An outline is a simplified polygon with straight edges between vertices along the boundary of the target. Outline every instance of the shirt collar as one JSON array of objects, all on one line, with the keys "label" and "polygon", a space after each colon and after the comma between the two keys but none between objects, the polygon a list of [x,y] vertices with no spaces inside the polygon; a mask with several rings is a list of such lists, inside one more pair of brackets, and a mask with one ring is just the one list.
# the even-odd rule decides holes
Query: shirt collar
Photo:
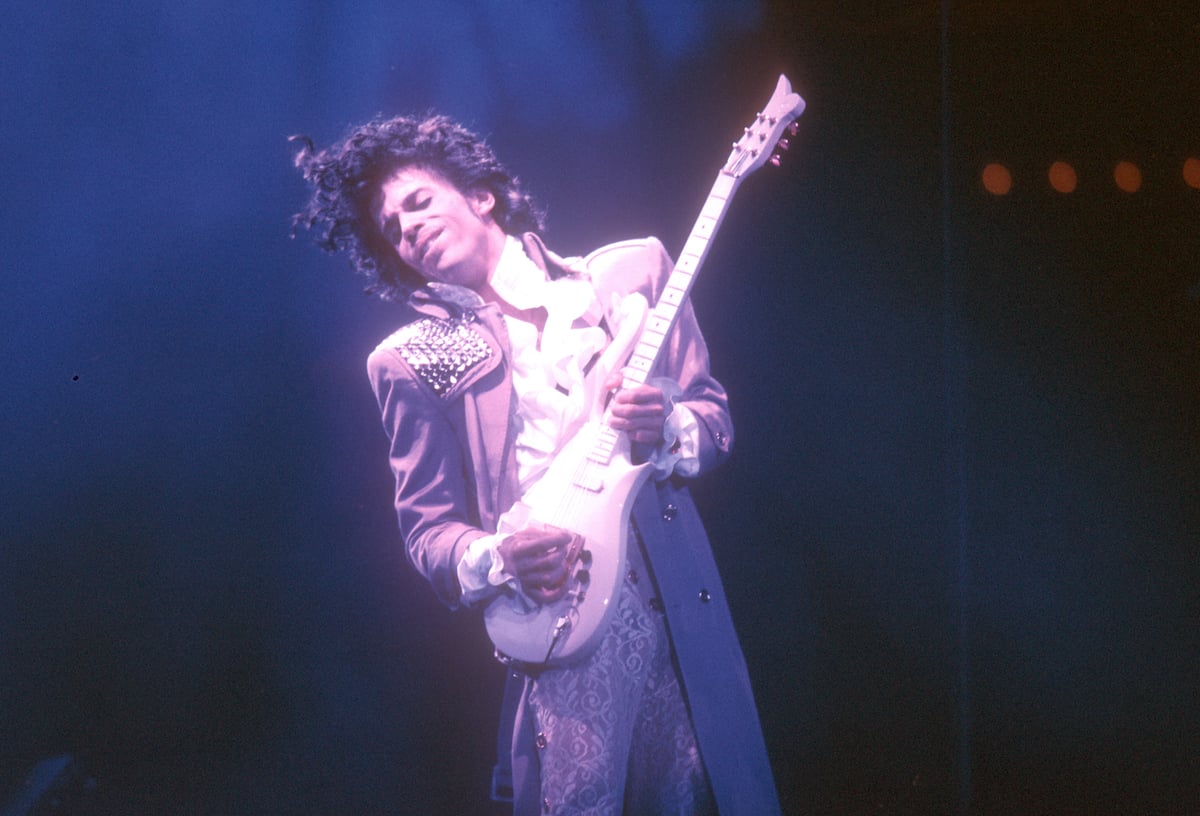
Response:
[{"label": "shirt collar", "polygon": [[547,280],[546,273],[527,256],[520,241],[513,236],[508,235],[496,269],[492,275],[490,282],[493,290],[510,305],[521,310],[533,309],[545,305]]}]

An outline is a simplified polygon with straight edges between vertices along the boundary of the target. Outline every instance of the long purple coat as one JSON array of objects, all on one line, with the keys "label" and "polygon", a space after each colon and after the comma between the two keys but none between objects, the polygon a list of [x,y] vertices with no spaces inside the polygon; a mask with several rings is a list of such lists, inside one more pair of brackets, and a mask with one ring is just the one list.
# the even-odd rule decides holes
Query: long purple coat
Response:
[{"label": "long purple coat", "polygon": [[[497,518],[518,498],[514,450],[516,401],[510,375],[509,339],[501,313],[494,304],[454,306],[419,292],[410,300],[417,318],[381,343],[368,359],[368,371],[390,442],[390,462],[396,478],[395,502],[401,534],[411,562],[429,581],[440,599],[452,608],[461,604],[456,567],[471,540],[496,530]],[[721,815],[767,816],[780,812],[750,683],[707,536],[682,478],[649,483],[637,497],[632,513],[658,585],[701,753]],[[733,436],[724,389],[709,373],[708,352],[690,304],[685,302],[675,330],[664,345],[656,374],[676,379],[701,428],[699,454],[702,474],[730,454]],[[656,238],[607,245],[569,266],[532,235],[523,238],[527,255],[552,276],[589,276],[604,305],[612,294],[638,291],[654,304],[672,270],[671,260]],[[516,815],[540,813],[532,728],[523,706],[523,677],[510,672],[508,709],[514,711],[512,768]]]}]

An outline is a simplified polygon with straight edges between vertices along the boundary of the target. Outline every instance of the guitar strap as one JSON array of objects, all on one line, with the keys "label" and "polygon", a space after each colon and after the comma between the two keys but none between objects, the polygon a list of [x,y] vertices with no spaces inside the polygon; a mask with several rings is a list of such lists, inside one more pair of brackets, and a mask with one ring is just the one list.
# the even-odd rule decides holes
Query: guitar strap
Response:
[{"label": "guitar strap", "polygon": [[[602,356],[604,350],[599,350],[592,356],[582,369],[582,374],[586,377],[591,371]],[[610,330],[606,318],[602,316],[598,325],[604,332],[610,343],[613,338],[612,332]],[[554,388],[565,395],[569,395],[569,390],[560,384],[556,384]]]},{"label": "guitar strap", "polygon": [[[584,376],[588,375],[596,363],[602,355],[602,351],[597,351],[587,363],[582,370]],[[613,333],[610,331],[606,316],[602,316],[597,324],[604,332],[610,343],[613,338]]]},{"label": "guitar strap", "polygon": [[513,736],[517,711],[524,693],[524,677],[519,673],[506,666],[506,678],[497,733],[496,755],[497,761],[493,768],[491,790],[492,801],[503,802],[512,802],[514,798],[512,759]]}]

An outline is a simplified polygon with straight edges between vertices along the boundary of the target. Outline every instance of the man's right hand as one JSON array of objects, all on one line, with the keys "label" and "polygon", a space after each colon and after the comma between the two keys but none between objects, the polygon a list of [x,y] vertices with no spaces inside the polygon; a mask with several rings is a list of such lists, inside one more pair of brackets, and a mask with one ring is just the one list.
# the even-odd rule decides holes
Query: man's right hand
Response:
[{"label": "man's right hand", "polygon": [[528,527],[505,538],[496,548],[504,561],[504,570],[519,581],[522,592],[539,605],[558,601],[565,594],[570,570],[568,555],[574,536],[568,531],[550,527]]}]

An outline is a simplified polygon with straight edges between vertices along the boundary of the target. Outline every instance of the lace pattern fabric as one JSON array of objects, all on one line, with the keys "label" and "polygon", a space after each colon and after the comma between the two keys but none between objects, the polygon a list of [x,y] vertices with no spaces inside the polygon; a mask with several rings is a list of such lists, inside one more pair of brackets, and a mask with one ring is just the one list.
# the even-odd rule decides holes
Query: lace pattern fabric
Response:
[{"label": "lace pattern fabric", "polygon": [[705,814],[715,812],[690,720],[672,661],[668,636],[662,616],[649,610],[637,591],[627,582],[620,593],[615,621],[599,647],[582,666],[544,672],[530,685],[529,700],[536,720],[543,812],[557,816],[617,816],[621,814]]}]

